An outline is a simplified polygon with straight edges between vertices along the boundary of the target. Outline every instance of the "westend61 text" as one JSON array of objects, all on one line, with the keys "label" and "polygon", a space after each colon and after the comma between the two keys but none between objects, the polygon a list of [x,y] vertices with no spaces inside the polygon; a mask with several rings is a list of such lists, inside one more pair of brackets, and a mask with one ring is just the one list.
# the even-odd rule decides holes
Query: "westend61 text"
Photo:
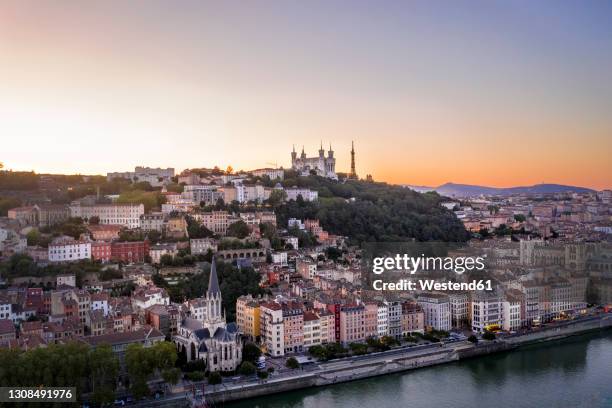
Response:
[{"label": "westend61 text", "polygon": [[438,282],[434,280],[424,280],[420,279],[416,281],[405,279],[403,279],[396,282],[384,282],[381,280],[375,280],[372,285],[374,290],[381,291],[413,291],[417,290],[426,291],[492,291],[492,285],[491,280],[475,280],[471,282],[453,282],[449,281],[445,282]]}]

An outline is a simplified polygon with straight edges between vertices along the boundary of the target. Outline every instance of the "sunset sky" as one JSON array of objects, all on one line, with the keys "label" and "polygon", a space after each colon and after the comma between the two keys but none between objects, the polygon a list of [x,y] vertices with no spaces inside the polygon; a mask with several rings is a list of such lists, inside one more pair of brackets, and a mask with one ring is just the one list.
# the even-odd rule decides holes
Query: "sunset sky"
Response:
[{"label": "sunset sky", "polygon": [[351,139],[355,141],[358,175],[372,174],[376,180],[431,186],[449,182],[501,186],[558,183],[600,188],[612,188],[612,2],[606,1],[299,1],[104,1],[0,0],[0,160],[6,168],[44,172],[96,174],[129,170],[138,165],[184,168],[232,165],[236,169],[253,169],[275,163],[289,167],[292,144],[314,156],[322,139],[326,149],[331,141],[338,160],[337,171],[349,171]]}]

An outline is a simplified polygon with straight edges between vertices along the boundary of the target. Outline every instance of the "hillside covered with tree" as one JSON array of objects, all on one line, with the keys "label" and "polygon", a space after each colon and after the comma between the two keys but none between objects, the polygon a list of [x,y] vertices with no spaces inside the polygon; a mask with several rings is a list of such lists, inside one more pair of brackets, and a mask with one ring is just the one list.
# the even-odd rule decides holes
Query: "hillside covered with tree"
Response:
[{"label": "hillside covered with tree", "polygon": [[288,218],[306,219],[305,218],[319,219],[322,227],[332,233],[350,237],[355,243],[368,242],[387,242],[412,240],[423,241],[439,240],[444,241],[466,241],[470,236],[452,212],[439,205],[445,199],[436,193],[419,193],[403,187],[380,183],[349,180],[345,182],[338,182],[317,176],[299,177],[289,170],[283,183],[285,187],[297,186],[310,188],[319,192],[319,202],[307,202],[300,200],[274,204],[280,225],[286,225]]}]

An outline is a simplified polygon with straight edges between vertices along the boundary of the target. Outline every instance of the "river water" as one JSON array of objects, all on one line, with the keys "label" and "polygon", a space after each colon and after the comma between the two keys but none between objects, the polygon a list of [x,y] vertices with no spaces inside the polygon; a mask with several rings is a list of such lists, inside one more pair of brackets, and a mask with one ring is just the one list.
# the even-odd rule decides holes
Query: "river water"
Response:
[{"label": "river water", "polygon": [[334,385],[268,396],[224,405],[229,408],[353,408],[359,407],[388,408],[410,407],[415,408],[478,407],[505,408],[516,407],[545,407],[612,407],[612,332],[608,331],[603,334],[584,335],[524,348],[517,351],[493,355],[401,373]]}]

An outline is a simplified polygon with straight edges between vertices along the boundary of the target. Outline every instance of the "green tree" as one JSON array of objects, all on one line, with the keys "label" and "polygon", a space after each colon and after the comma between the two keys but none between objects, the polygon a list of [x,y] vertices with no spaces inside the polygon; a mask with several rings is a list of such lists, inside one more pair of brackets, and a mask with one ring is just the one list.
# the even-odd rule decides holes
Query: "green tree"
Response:
[{"label": "green tree", "polygon": [[520,222],[525,222],[526,220],[526,219],[525,215],[521,214],[515,214],[514,217],[515,221]]},{"label": "green tree", "polygon": [[119,370],[119,360],[113,352],[111,346],[105,344],[93,348],[90,353],[90,379],[92,395],[92,401],[97,405],[101,406],[112,403],[115,398],[116,380]]},{"label": "green tree", "polygon": [[17,198],[10,197],[6,197],[4,198],[0,197],[0,216],[7,216],[8,210],[17,207],[21,206],[21,200]]},{"label": "green tree", "polygon": [[238,372],[242,375],[246,376],[253,375],[256,371],[256,366],[252,363],[249,361],[243,361],[239,368]]},{"label": "green tree", "polygon": [[248,342],[244,344],[242,352],[242,357],[244,361],[247,361],[252,363],[256,363],[262,353],[260,348],[255,344],[251,342]]},{"label": "green tree", "polygon": [[177,384],[180,378],[181,372],[179,368],[174,367],[172,368],[166,369],[162,371],[162,377],[164,380],[166,382],[173,385]]},{"label": "green tree", "polygon": [[286,364],[285,364],[287,368],[295,369],[299,368],[299,364],[296,358],[292,357],[290,357],[286,360]]},{"label": "green tree", "polygon": [[153,374],[155,367],[155,363],[152,352],[150,353],[140,344],[130,344],[127,348],[125,356],[125,361],[126,367],[130,381],[130,390],[136,399],[147,396],[150,392],[147,382],[149,378]]},{"label": "green tree", "polygon": [[222,382],[222,377],[220,373],[216,371],[215,372],[211,372],[208,377],[208,384],[210,385],[214,385],[221,384]]},{"label": "green tree", "polygon": [[275,208],[282,204],[286,199],[287,197],[287,193],[283,190],[277,189],[273,189],[275,190],[272,190],[268,199],[268,204]]},{"label": "green tree", "polygon": [[482,335],[482,338],[485,340],[494,340],[496,337],[495,333],[489,331],[485,331]]},{"label": "green tree", "polygon": [[472,334],[468,337],[468,341],[472,343],[478,343],[478,340],[476,336]]},{"label": "green tree", "polygon": [[310,355],[311,355],[319,360],[327,360],[328,356],[325,347],[324,347],[320,345],[317,345],[309,347],[308,351]]},{"label": "green tree", "polygon": [[242,220],[233,223],[228,227],[227,231],[227,235],[242,239],[248,236],[250,232],[248,225]]},{"label": "green tree", "polygon": [[176,348],[173,343],[165,341],[155,343],[149,350],[153,355],[153,360],[155,368],[160,371],[166,370],[174,367],[177,360],[177,353]]}]

